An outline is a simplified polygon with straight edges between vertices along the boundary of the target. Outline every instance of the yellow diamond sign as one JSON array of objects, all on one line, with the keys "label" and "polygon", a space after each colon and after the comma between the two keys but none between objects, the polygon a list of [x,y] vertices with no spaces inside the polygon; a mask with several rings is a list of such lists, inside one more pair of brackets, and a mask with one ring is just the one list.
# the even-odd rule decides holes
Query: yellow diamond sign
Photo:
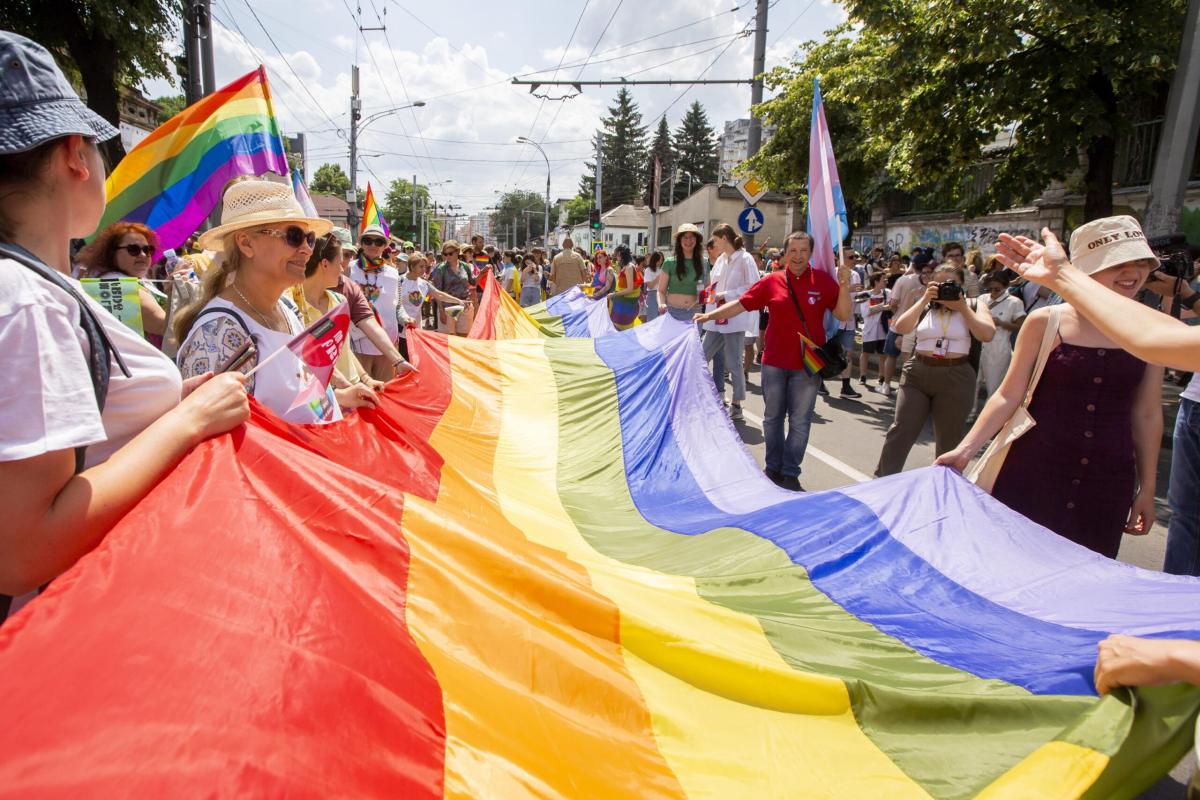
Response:
[{"label": "yellow diamond sign", "polygon": [[741,180],[736,187],[749,205],[753,206],[766,194],[767,190],[765,185],[761,180],[754,176],[750,176]]}]

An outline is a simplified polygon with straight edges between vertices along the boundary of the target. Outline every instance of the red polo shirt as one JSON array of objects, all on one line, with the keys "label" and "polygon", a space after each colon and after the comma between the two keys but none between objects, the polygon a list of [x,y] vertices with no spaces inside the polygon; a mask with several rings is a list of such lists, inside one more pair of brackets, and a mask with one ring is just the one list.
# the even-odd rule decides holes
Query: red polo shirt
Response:
[{"label": "red polo shirt", "polygon": [[779,369],[803,370],[799,336],[803,329],[785,281],[790,281],[797,301],[803,311],[809,337],[819,346],[825,343],[824,319],[826,311],[836,308],[840,288],[835,278],[822,271],[810,267],[797,279],[789,270],[783,269],[770,273],[755,283],[741,296],[740,302],[749,312],[766,308],[769,312],[769,323],[764,335],[762,362]]}]

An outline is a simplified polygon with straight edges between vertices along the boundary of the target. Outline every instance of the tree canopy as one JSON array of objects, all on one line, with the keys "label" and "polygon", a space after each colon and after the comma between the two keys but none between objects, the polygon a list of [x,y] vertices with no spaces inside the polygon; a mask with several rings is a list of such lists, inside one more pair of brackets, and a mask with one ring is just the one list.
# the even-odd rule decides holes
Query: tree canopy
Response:
[{"label": "tree canopy", "polygon": [[311,193],[329,194],[344,198],[346,192],[350,187],[350,179],[338,164],[326,163],[318,167],[314,173],[308,188]]},{"label": "tree canopy", "polygon": [[[661,178],[665,181],[675,166],[675,153],[667,120],[665,116],[660,119],[659,124],[650,148],[647,161],[647,188],[645,196],[645,205],[651,205],[653,199],[654,161],[656,156],[659,160],[661,167]],[[659,202],[664,205],[667,201],[667,189],[659,188]]]},{"label": "tree canopy", "polygon": [[[147,78],[172,78],[173,64],[162,43],[177,36],[183,7],[180,0],[25,0],[5,0],[0,6],[0,28],[21,34],[41,44],[53,54],[68,75],[78,79],[90,107],[115,126],[119,126],[119,86],[139,86]],[[118,136],[102,145],[107,159],[112,165],[125,154]]]},{"label": "tree canopy", "polygon": [[420,218],[420,209],[431,207],[431,201],[428,187],[418,183],[416,187],[417,201],[417,223],[413,225],[413,185],[410,179],[399,178],[392,181],[382,201],[382,212],[388,221],[394,235],[407,239],[419,238]]},{"label": "tree canopy", "polygon": [[158,120],[160,125],[179,113],[186,107],[186,101],[184,95],[179,94],[158,97],[152,101],[160,107],[161,111]]},{"label": "tree canopy", "polygon": [[[673,145],[676,156],[676,165],[682,172],[692,175],[696,186],[717,182],[718,163],[714,130],[709,123],[706,112],[698,101],[694,101],[684,116],[674,134]],[[677,181],[675,189],[675,201],[682,200],[687,194],[687,181]]]},{"label": "tree canopy", "polygon": [[[493,233],[499,236],[502,227],[505,232],[512,231],[514,235],[504,237],[522,247],[529,243],[525,231],[529,231],[529,237],[544,237],[544,223],[545,201],[544,196],[536,192],[525,190],[514,190],[506,193],[500,197],[496,204],[496,210],[491,216],[491,224]],[[557,206],[550,206],[550,223],[552,228],[557,225],[559,210]]]},{"label": "tree canopy", "polygon": [[[596,135],[601,136],[601,155],[603,162],[601,189],[602,210],[607,210],[624,203],[639,204],[644,196],[647,154],[646,128],[642,123],[642,116],[628,89],[622,87]],[[588,161],[585,165],[588,172],[581,177],[580,195],[595,196],[595,164]]]},{"label": "tree canopy", "polygon": [[778,127],[775,135],[748,166],[775,188],[800,187],[807,181],[807,152],[813,77],[819,75],[846,197],[867,198],[893,184],[933,197],[972,216],[1029,202],[1054,181],[1078,178],[1085,194],[1084,217],[1091,219],[1111,213],[1113,171],[1118,139],[1130,129],[1147,103],[1163,93],[1176,67],[1186,0],[844,0],[849,20],[822,40],[806,44],[793,64],[769,72],[767,82],[780,93],[755,111]]}]

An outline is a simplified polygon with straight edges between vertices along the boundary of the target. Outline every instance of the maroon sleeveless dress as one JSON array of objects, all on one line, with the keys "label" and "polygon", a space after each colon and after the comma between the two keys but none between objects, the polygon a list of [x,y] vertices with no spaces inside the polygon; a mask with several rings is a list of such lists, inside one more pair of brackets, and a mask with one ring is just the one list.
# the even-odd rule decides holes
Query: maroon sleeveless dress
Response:
[{"label": "maroon sleeveless dress", "polygon": [[1028,410],[1038,424],[1013,444],[993,486],[993,496],[1024,516],[1071,540],[1107,557],[1116,558],[1136,489],[1136,461],[1132,427],[1133,405],[1146,363],[1122,350],[1113,348],[1093,348],[1061,343],[1051,353]]}]

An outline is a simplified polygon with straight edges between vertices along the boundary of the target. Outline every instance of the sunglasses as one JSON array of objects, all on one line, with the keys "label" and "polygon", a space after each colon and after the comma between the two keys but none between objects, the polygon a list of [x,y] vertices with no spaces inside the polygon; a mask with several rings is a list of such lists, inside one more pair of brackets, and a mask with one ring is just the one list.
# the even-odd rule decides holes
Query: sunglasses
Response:
[{"label": "sunglasses", "polygon": [[316,234],[310,231],[307,232],[298,226],[293,225],[282,231],[270,229],[261,229],[257,232],[264,234],[273,236],[284,239],[290,247],[297,248],[306,243],[311,248],[315,245],[316,239]]},{"label": "sunglasses", "polygon": [[382,246],[387,244],[387,240],[382,238],[370,237],[365,237],[361,239],[361,243],[365,246]]},{"label": "sunglasses", "polygon": [[449,250],[442,252],[442,257],[446,257],[458,255],[458,251]]},{"label": "sunglasses", "polygon": [[118,247],[119,250],[124,250],[131,256],[136,258],[140,255],[147,256],[151,256],[155,251],[155,247],[150,245],[142,245],[131,244]]}]

